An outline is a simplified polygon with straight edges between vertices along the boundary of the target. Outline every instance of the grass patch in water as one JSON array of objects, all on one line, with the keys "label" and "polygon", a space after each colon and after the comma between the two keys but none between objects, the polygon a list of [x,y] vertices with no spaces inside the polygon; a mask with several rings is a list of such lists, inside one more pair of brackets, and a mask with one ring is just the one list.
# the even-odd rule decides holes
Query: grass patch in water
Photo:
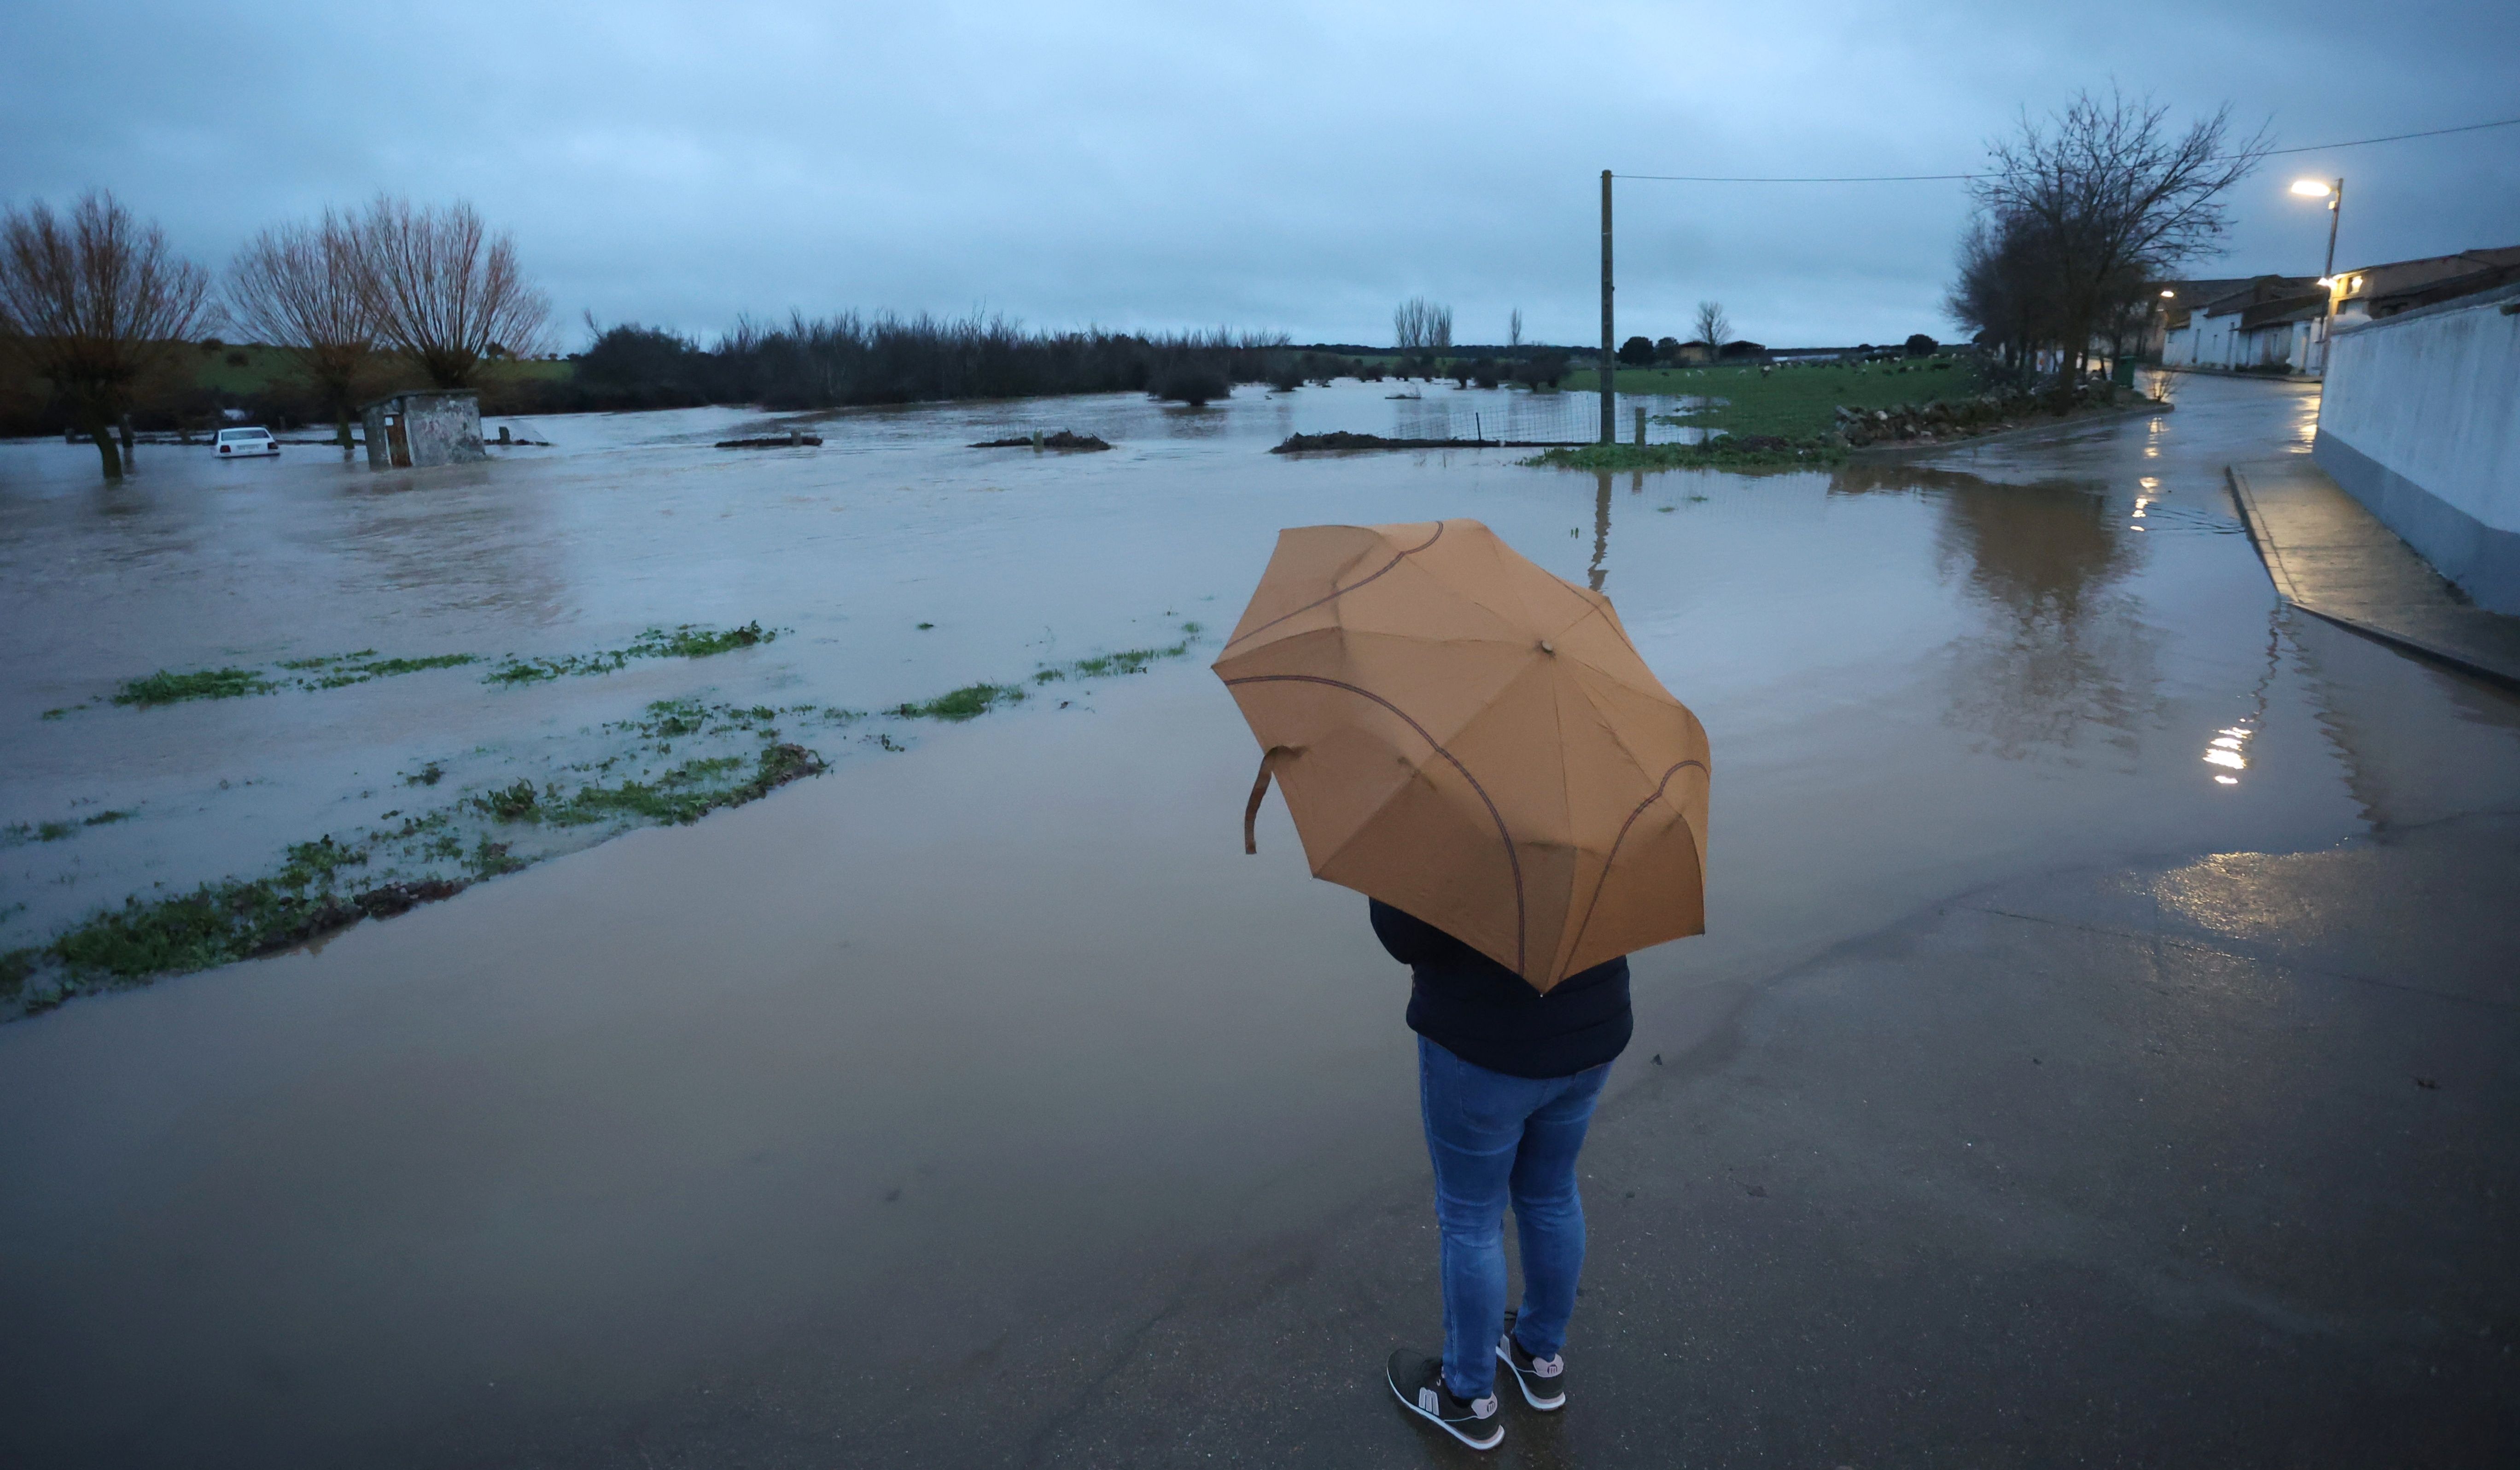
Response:
[{"label": "grass patch in water", "polygon": [[[312,691],[342,688],[385,678],[486,662],[481,654],[464,653],[380,658],[372,647],[341,654],[313,656],[279,661],[274,667],[295,677],[274,680],[257,670],[230,667],[178,673],[164,670],[123,683],[111,701],[117,706],[151,707],[199,699],[232,698],[267,693],[290,688]],[[511,655],[486,676],[485,683],[512,686],[619,670],[634,658],[705,657],[775,641],[781,630],[765,630],[757,620],[729,630],[694,624],[648,628],[624,647],[587,654],[526,659]],[[43,711],[43,720],[61,719],[81,705]]]},{"label": "grass patch in water", "polygon": [[270,692],[280,688],[253,670],[231,668],[177,673],[161,670],[145,678],[126,681],[111,701],[117,706],[152,707],[194,700],[240,697]]},{"label": "grass patch in water", "polygon": [[77,825],[68,822],[48,821],[39,824],[14,823],[0,827],[0,847],[12,847],[33,842],[49,842],[61,840],[73,834]]},{"label": "grass patch in water", "polygon": [[[1029,678],[1035,686],[1070,680],[1146,673],[1153,664],[1189,655],[1202,630],[1200,623],[1183,623],[1184,640],[1168,646],[1126,649],[1038,668]],[[904,703],[887,712],[898,717],[933,719],[958,722],[973,719],[999,706],[1019,703],[1028,696],[1022,685],[971,684],[926,701]]]},{"label": "grass patch in water", "polygon": [[959,722],[974,719],[999,705],[1020,702],[1027,696],[1021,686],[975,683],[924,701],[903,703],[889,712],[901,718],[921,718]]},{"label": "grass patch in water", "polygon": [[652,824],[687,824],[711,811],[755,800],[779,786],[826,769],[818,754],[788,742],[764,747],[750,763],[739,756],[698,758],[680,764],[652,780],[628,780],[615,785],[588,785],[551,802],[544,810],[545,820],[558,826],[575,825],[625,817]]},{"label": "grass patch in water", "polygon": [[22,989],[25,981],[35,970],[44,954],[42,950],[34,948],[23,948],[0,954],[0,1000],[14,999]]},{"label": "grass patch in water", "polygon": [[1700,444],[1617,444],[1550,449],[1518,462],[1529,467],[1626,471],[1700,468],[1732,468],[1837,465],[1849,458],[1846,446],[1814,440],[1796,444],[1763,437],[1754,443],[1737,442],[1728,435]]},{"label": "grass patch in water", "polygon": [[479,655],[465,653],[446,654],[413,658],[377,658],[372,648],[348,654],[282,661],[277,667],[305,673],[310,676],[295,681],[298,688],[313,690],[340,688],[380,679],[429,670],[463,666],[483,661]]},{"label": "grass patch in water", "polygon": [[[84,992],[209,967],[285,950],[369,917],[388,917],[456,894],[474,881],[521,869],[531,862],[484,833],[468,846],[453,828],[454,812],[441,811],[412,818],[360,843],[338,842],[330,835],[289,847],[279,869],[258,878],[222,878],[182,894],[146,899],[136,895],[63,933],[48,945],[0,953],[0,1001],[22,1002],[22,1014],[37,1014]],[[819,755],[795,744],[774,743],[754,754],[687,760],[656,781],[584,787],[567,795],[524,781],[472,802],[493,812],[502,807],[560,826],[627,817],[638,823],[687,824],[713,810],[755,800],[781,785],[826,769]],[[454,865],[455,874],[402,878],[389,869],[361,885],[351,875],[370,867],[385,843],[401,843],[408,856]],[[59,983],[33,1000],[22,997],[28,980],[45,968],[59,968]]]},{"label": "grass patch in water", "polygon": [[1115,674],[1126,675],[1144,673],[1153,663],[1186,656],[1192,645],[1187,640],[1167,647],[1129,649],[1077,660],[1065,668],[1074,677],[1090,678]]},{"label": "grass patch in water", "polygon": [[757,620],[737,628],[720,630],[695,624],[647,629],[624,647],[586,654],[527,659],[512,656],[484,677],[486,683],[513,686],[617,671],[634,658],[705,657],[775,641],[781,630],[764,630]]}]

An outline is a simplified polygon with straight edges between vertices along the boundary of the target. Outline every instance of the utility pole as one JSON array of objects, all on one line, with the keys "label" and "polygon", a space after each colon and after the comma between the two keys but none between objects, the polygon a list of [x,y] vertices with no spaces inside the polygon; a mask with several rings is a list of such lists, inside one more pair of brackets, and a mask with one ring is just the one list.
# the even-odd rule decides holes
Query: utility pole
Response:
[{"label": "utility pole", "polygon": [[2319,371],[2322,381],[2328,361],[2337,302],[2341,292],[2336,281],[2333,262],[2345,180],[2340,176],[2334,180],[2328,202],[2331,225],[2322,279],[2327,292],[2327,308],[2320,324],[2319,344]]},{"label": "utility pole", "polygon": [[2341,202],[2345,180],[2340,177],[2334,180],[2328,205],[2331,216],[2331,229],[2327,245],[2324,276],[2331,279],[2335,273],[2333,264],[2338,223],[2341,213]]},{"label": "utility pole", "polygon": [[1606,169],[1601,172],[1601,333],[1599,378],[1599,443],[1614,443],[1616,430],[1615,353],[1613,303],[1612,212],[1612,172]]}]

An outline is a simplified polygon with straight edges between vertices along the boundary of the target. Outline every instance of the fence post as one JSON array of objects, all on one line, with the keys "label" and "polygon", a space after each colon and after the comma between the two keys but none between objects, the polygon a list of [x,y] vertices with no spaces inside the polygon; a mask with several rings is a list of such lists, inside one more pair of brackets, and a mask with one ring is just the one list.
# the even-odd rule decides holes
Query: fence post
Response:
[{"label": "fence post", "polygon": [[1647,423],[1647,408],[1640,407],[1634,410],[1635,420],[1635,444],[1641,448],[1646,444]]}]

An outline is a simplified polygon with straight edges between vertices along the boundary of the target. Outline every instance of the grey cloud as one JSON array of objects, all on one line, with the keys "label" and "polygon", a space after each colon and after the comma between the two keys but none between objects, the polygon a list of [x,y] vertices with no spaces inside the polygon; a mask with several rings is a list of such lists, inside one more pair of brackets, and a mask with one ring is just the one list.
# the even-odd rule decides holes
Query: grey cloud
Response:
[{"label": "grey cloud", "polygon": [[[429,8],[124,3],[12,7],[0,83],[0,197],[58,199],[108,184],[212,265],[263,222],[392,188],[427,200],[464,195],[509,227],[563,309],[713,333],[742,312],[998,309],[1043,325],[1282,327],[1302,338],[1381,340],[1392,300],[1420,291],[1453,302],[1464,337],[1495,337],[1518,304],[1538,336],[1580,342],[1593,336],[1598,172],[1941,172],[1970,166],[2014,114],[2113,80],[2189,112],[2224,102],[2299,144],[2519,113],[2520,23],[2509,6],[2405,7],[2384,17],[2337,4],[2077,8],[2008,5],[1180,6],[438,5]],[[1742,332],[1770,342],[1834,341],[1947,331],[1938,303],[1966,200],[1958,185],[1715,186],[1633,182],[1619,191],[1622,330],[1676,332],[1697,298],[1723,298]],[[2372,260],[2520,241],[2520,129],[2278,161],[2240,198],[2229,271],[2316,267],[2325,219],[2282,191],[2294,173],[2345,173],[2351,181],[2341,257]]]}]

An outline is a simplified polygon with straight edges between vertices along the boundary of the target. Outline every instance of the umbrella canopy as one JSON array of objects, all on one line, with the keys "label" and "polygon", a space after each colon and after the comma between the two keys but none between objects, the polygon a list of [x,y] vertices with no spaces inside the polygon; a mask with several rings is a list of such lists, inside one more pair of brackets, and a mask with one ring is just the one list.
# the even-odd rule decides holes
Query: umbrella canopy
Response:
[{"label": "umbrella canopy", "polygon": [[1282,786],[1314,874],[1401,908],[1511,968],[1544,994],[1565,976],[1651,944],[1702,932],[1709,748],[1701,726],[1643,664],[1606,597],[1558,579],[1514,552],[1479,521],[1456,519],[1417,524],[1285,529],[1251,601],[1215,665],[1265,751],[1246,816],[1246,835],[1273,774]]}]

